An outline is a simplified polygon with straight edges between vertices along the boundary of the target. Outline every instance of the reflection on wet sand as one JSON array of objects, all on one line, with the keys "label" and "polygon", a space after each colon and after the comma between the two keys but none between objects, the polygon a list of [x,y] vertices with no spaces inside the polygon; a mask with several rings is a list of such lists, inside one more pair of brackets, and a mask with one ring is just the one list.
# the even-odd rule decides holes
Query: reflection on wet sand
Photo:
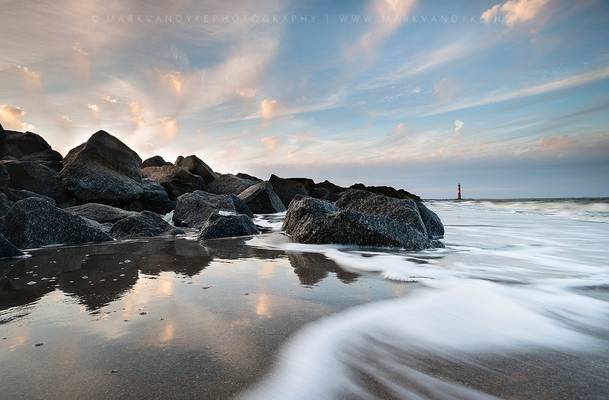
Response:
[{"label": "reflection on wet sand", "polygon": [[[119,398],[135,391],[145,398],[173,398],[177,387],[184,397],[225,398],[239,393],[268,371],[279,348],[288,337],[305,324],[353,305],[368,302],[373,291],[375,299],[392,298],[395,284],[372,279],[359,283],[356,274],[344,272],[334,263],[317,254],[301,255],[274,250],[256,249],[245,244],[246,239],[215,240],[202,243],[187,239],[159,239],[77,247],[47,248],[31,251],[31,257],[14,260],[0,260],[0,340],[0,368],[0,377],[9,389],[3,394],[11,398]],[[56,381],[72,382],[55,386]]]}]

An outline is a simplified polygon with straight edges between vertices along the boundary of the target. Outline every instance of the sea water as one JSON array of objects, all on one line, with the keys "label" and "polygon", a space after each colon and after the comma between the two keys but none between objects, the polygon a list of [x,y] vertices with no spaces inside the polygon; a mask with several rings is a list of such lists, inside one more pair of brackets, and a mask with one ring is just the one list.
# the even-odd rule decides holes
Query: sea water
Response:
[{"label": "sea water", "polygon": [[[276,237],[255,237],[247,243],[255,247],[287,251],[320,253],[348,271],[377,275],[385,279],[405,282],[415,289],[400,298],[361,305],[310,324],[297,333],[284,347],[273,370],[262,383],[243,394],[244,398],[267,399],[383,398],[432,399],[456,398],[473,399],[500,396],[530,398],[539,395],[553,399],[563,392],[554,382],[571,376],[576,368],[586,368],[589,381],[609,388],[609,201],[602,200],[432,201],[428,205],[441,216],[446,228],[445,249],[415,252],[298,244]],[[537,386],[509,389],[510,385],[519,386],[517,373],[533,376]],[[609,391],[578,392],[578,398],[603,398]]]}]

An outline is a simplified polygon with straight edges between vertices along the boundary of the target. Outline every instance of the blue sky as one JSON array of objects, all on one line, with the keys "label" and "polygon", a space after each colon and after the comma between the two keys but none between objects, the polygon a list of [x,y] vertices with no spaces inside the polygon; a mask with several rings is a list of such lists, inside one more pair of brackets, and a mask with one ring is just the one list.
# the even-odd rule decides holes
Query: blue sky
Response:
[{"label": "blue sky", "polygon": [[499,1],[449,1],[375,0],[332,2],[318,1],[201,2],[184,0],[168,6],[165,2],[73,1],[4,2],[0,20],[0,82],[0,120],[6,129],[32,130],[45,136],[51,144],[64,154],[99,129],[106,129],[136,150],[144,158],[158,153],[171,161],[178,155],[195,153],[220,172],[246,172],[260,175],[305,176],[348,184],[359,182],[403,187],[427,197],[453,197],[457,181],[463,184],[466,195],[480,197],[609,196],[609,3],[601,1],[517,0]]}]

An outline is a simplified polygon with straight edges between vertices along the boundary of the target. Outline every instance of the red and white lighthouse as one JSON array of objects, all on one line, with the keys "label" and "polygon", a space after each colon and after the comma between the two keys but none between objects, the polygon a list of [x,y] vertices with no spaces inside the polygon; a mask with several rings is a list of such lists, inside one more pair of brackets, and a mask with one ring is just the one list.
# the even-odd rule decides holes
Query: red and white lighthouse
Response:
[{"label": "red and white lighthouse", "polygon": [[461,184],[459,183],[458,185],[457,200],[462,200],[461,188]]}]

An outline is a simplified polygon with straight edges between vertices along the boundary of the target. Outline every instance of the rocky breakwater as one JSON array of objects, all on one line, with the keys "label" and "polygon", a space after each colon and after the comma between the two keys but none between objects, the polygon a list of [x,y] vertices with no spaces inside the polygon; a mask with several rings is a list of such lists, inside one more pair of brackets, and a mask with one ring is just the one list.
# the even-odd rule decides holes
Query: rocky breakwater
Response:
[{"label": "rocky breakwater", "polygon": [[340,243],[367,246],[388,246],[412,249],[421,249],[443,246],[438,240],[444,233],[442,222],[416,195],[389,187],[369,187],[359,184],[350,188],[344,188],[327,181],[317,183],[307,178],[283,178],[273,175],[266,181],[247,174],[219,174],[196,155],[178,157],[175,163],[168,162],[158,155],[142,161],[138,154],[117,138],[105,131],[97,131],[84,143],[69,151],[65,159],[40,136],[31,132],[4,131],[0,125],[0,257],[20,256],[26,250],[48,245],[77,244],[190,233],[202,240],[254,235],[265,231],[265,227],[255,226],[253,215],[287,211],[283,231],[297,241],[307,243]]}]

